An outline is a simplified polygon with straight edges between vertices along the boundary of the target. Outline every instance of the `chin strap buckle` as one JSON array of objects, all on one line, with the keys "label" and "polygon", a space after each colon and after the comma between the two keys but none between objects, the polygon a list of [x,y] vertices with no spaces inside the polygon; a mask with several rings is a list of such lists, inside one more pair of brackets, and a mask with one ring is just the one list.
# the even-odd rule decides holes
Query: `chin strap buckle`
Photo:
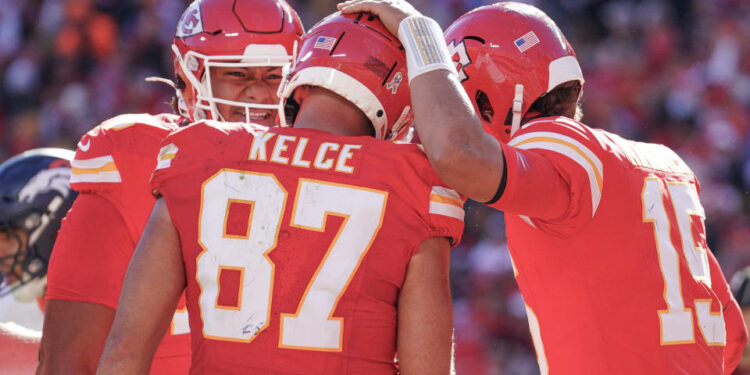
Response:
[{"label": "chin strap buckle", "polygon": [[512,112],[513,113],[512,117],[511,132],[510,137],[513,137],[516,132],[520,129],[520,127],[522,116],[523,100],[523,96],[524,86],[521,84],[516,84],[515,89],[515,93],[513,101]]}]

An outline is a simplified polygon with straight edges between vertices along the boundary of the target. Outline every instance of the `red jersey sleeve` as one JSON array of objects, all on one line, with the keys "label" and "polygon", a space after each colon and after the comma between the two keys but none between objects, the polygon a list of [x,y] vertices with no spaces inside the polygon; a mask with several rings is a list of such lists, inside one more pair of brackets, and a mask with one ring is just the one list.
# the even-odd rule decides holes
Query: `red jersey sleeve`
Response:
[{"label": "red jersey sleeve", "polygon": [[135,244],[128,233],[123,219],[111,202],[96,194],[82,193],[77,198],[62,224],[49,264],[46,300],[54,299],[94,303],[116,309],[122,282]]},{"label": "red jersey sleeve", "polygon": [[464,226],[464,219],[465,213],[463,207],[466,198],[461,196],[455,191],[449,188],[440,182],[429,185],[429,197],[427,200],[428,214],[430,230],[429,235],[432,237],[447,237],[453,248],[460,242]]},{"label": "red jersey sleeve", "polygon": [[158,151],[160,141],[172,130],[176,129],[175,119],[170,115],[154,116],[143,114],[117,116],[104,122],[86,134],[79,143],[72,165],[71,187],[81,193],[94,193],[110,200],[121,213],[132,238],[139,238],[147,220],[154,202],[149,189],[149,177],[156,164],[155,157]]},{"label": "red jersey sleeve", "polygon": [[604,173],[603,164],[600,158],[602,148],[596,137],[579,124],[566,118],[536,120],[527,124],[508,143],[502,145],[507,175],[505,189],[499,200],[490,205],[495,208],[510,213],[519,215],[526,222],[542,230],[562,235],[578,230],[595,215],[602,193]]},{"label": "red jersey sleeve", "polygon": [[115,308],[123,278],[132,254],[155,201],[150,193],[148,182],[154,166],[160,140],[176,127],[177,117],[169,115],[153,116],[145,114],[132,114],[118,116],[102,123],[81,138],[72,165],[71,187],[80,193],[67,217],[63,222],[50,263],[47,298],[91,302]]}]

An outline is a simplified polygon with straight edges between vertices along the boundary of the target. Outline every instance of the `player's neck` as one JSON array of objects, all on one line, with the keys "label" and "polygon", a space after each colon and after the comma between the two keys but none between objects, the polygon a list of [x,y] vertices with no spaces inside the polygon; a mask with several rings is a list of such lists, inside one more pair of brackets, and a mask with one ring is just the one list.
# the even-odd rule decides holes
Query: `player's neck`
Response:
[{"label": "player's neck", "polygon": [[295,128],[309,128],[324,131],[335,135],[356,136],[373,136],[374,131],[368,118],[355,106],[352,103],[330,91],[323,89],[314,88],[310,90],[303,100],[297,115],[294,125]]}]

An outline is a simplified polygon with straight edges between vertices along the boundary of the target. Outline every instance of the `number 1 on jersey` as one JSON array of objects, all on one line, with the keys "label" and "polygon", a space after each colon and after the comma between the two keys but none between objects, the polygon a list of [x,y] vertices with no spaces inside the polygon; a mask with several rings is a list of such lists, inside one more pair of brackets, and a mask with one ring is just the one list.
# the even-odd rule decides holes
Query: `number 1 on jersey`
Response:
[{"label": "number 1 on jersey", "polygon": [[[665,207],[662,190],[659,180],[655,178],[645,178],[642,195],[643,209],[643,220],[654,225],[655,241],[664,283],[664,298],[668,309],[658,311],[661,327],[661,345],[687,344],[695,342],[692,313],[690,308],[685,307],[680,276],[680,259],[678,251],[671,241],[671,223]],[[690,215],[698,216],[702,221],[705,216],[694,185],[679,183],[667,183],[667,189],[671,199],[681,239],[680,244],[693,280],[705,282],[710,288],[711,282],[707,255],[704,249],[695,246],[691,225]],[[710,312],[711,301],[695,299],[694,303],[698,326],[707,344],[712,345],[725,345],[726,337],[723,315]]]}]

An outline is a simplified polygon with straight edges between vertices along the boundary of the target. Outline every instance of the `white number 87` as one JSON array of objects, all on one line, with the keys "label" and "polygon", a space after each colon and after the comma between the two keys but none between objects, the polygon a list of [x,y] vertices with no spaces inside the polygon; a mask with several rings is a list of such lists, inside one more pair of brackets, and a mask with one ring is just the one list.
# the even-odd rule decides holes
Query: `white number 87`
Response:
[{"label": "white number 87", "polygon": [[[199,242],[203,249],[196,259],[196,278],[201,290],[199,301],[204,337],[217,340],[249,342],[269,325],[273,292],[274,266],[268,255],[277,245],[278,235],[288,194],[273,174],[224,169],[203,183],[200,218]],[[343,216],[344,222],[307,287],[295,314],[281,314],[279,347],[308,350],[329,351],[342,351],[343,319],[332,316],[338,301],[368,250],[381,226],[387,198],[387,192],[328,182],[300,179],[291,219],[290,226],[321,232],[325,230],[327,215]],[[236,306],[219,305],[219,278],[222,270],[232,270],[239,274],[240,286]],[[232,203],[243,203],[252,206],[247,230],[244,235],[227,235],[226,228],[229,209]]]}]

